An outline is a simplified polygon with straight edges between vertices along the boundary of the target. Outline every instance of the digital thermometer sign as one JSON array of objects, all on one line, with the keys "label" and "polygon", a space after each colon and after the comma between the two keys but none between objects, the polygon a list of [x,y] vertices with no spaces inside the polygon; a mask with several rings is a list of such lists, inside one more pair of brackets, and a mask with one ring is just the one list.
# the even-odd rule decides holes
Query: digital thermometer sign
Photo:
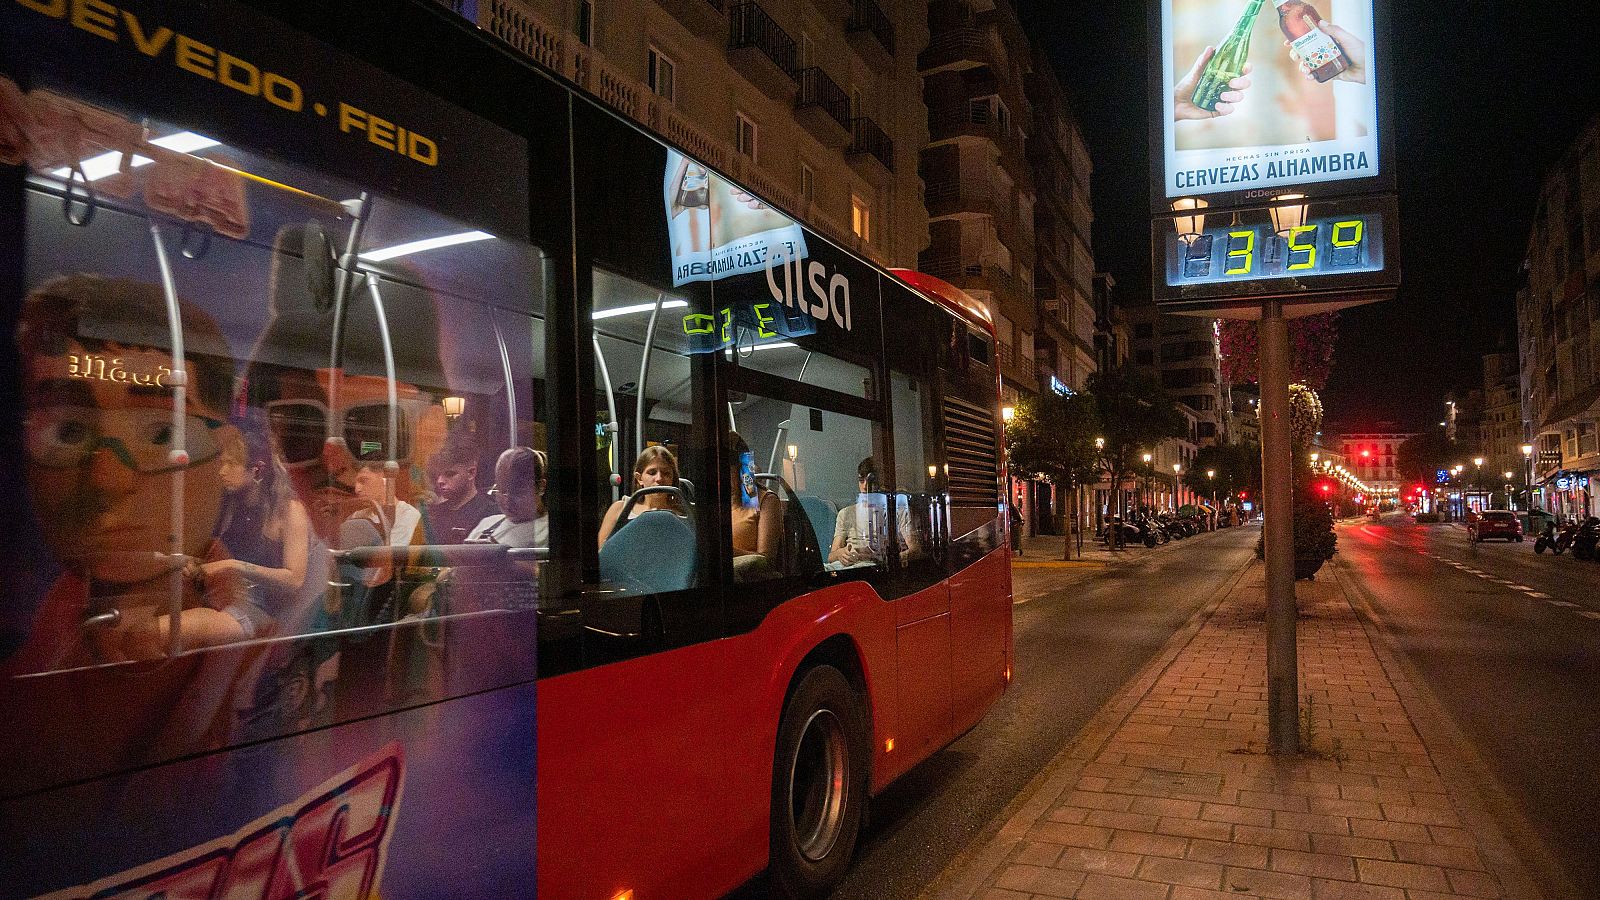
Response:
[{"label": "digital thermometer sign", "polygon": [[1270,223],[1248,226],[1224,226],[1189,235],[1168,232],[1166,279],[1168,286],[1179,287],[1186,285],[1285,277],[1311,278],[1321,275],[1373,272],[1383,270],[1383,217],[1375,214],[1320,220],[1292,226],[1279,234]]},{"label": "digital thermometer sign", "polygon": [[1284,203],[1269,207],[1219,211],[1202,208],[1153,220],[1153,242],[1156,298],[1159,303],[1195,307],[1227,306],[1267,299],[1322,301],[1332,294],[1363,295],[1374,300],[1398,286],[1400,277],[1397,241],[1398,212],[1392,196]]}]

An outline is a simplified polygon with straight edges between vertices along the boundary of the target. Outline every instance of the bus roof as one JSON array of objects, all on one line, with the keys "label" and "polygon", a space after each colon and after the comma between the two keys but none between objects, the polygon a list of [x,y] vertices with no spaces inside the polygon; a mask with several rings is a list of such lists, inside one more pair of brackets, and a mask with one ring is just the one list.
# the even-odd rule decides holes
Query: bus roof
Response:
[{"label": "bus roof", "polygon": [[934,302],[956,313],[966,320],[985,329],[991,337],[995,337],[995,329],[990,312],[984,304],[964,291],[937,277],[909,269],[891,268],[889,272],[910,287]]}]

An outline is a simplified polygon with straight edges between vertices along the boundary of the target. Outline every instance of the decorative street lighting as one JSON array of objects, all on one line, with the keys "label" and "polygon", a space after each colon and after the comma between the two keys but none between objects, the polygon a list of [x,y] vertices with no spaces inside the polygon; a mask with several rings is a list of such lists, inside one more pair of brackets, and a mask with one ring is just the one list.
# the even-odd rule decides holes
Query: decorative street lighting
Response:
[{"label": "decorative street lighting", "polygon": [[1197,198],[1178,198],[1172,202],[1172,209],[1176,212],[1186,212],[1190,215],[1180,215],[1174,218],[1174,226],[1181,241],[1187,246],[1200,236],[1203,229],[1205,217],[1202,211],[1209,206],[1208,201]]},{"label": "decorative street lighting", "polygon": [[1015,417],[1016,411],[1015,407],[1010,405],[1002,407],[1002,418],[1004,422],[1008,423],[1012,422]]},{"label": "decorative street lighting", "polygon": [[[1520,448],[1525,460],[1524,475],[1524,489],[1527,494],[1524,509],[1531,514],[1532,509],[1533,493],[1532,480],[1533,476],[1532,461],[1532,455],[1535,449],[1532,444],[1523,444]],[[1530,531],[1533,524],[1530,517],[1529,525]]]}]

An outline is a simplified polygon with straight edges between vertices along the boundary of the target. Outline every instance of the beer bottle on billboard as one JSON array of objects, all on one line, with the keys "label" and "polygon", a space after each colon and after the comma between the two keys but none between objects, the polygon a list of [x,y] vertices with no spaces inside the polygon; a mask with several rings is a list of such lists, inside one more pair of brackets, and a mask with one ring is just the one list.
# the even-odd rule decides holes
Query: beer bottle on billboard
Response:
[{"label": "beer bottle on billboard", "polygon": [[1251,34],[1264,0],[1251,0],[1228,36],[1219,47],[1204,69],[1191,99],[1196,106],[1209,112],[1214,112],[1222,94],[1229,89],[1229,82],[1242,75],[1249,53]]},{"label": "beer bottle on billboard", "polygon": [[1290,43],[1293,51],[1319,84],[1335,78],[1349,67],[1348,59],[1341,46],[1330,36],[1317,27],[1316,23],[1323,20],[1316,9],[1303,0],[1274,0],[1279,17],[1280,28]]}]

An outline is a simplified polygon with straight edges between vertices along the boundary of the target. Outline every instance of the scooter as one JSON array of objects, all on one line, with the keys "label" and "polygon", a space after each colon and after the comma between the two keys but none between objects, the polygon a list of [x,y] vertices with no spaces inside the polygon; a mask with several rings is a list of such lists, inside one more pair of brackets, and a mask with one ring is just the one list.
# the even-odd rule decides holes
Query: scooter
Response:
[{"label": "scooter", "polygon": [[1542,554],[1548,550],[1556,555],[1562,554],[1571,544],[1577,530],[1577,526],[1570,522],[1559,525],[1552,519],[1546,523],[1544,530],[1537,536],[1534,545],[1534,549],[1537,554]]},{"label": "scooter", "polygon": [[1571,544],[1572,555],[1576,559],[1588,561],[1596,559],[1596,548],[1600,543],[1600,518],[1591,516],[1587,518],[1577,530]]}]

